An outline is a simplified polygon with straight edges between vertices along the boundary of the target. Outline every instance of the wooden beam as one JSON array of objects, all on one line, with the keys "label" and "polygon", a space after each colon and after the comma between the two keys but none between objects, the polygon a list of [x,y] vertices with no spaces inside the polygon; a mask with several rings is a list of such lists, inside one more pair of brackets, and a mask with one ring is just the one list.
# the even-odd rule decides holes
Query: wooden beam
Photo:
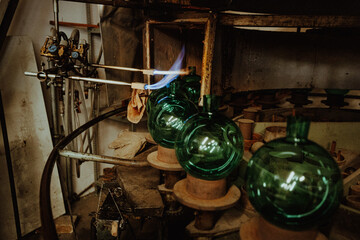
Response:
[{"label": "wooden beam", "polygon": [[[145,25],[143,32],[143,68],[146,69],[150,69],[151,67],[151,31],[149,21],[147,21],[146,20]],[[144,82],[150,85],[152,80],[150,75],[144,75]],[[150,93],[150,90],[148,90],[148,93]]]},{"label": "wooden beam", "polygon": [[[360,16],[319,16],[297,15],[248,15],[226,14],[219,14],[218,21],[220,25],[251,27],[299,27],[316,28],[314,27],[323,28],[339,28],[360,27]],[[164,21],[149,20],[150,24],[166,25],[177,24],[207,24],[209,13],[200,13],[190,14],[176,14],[174,20],[163,22]]]},{"label": "wooden beam", "polygon": [[211,82],[212,64],[213,60],[214,50],[216,31],[216,27],[218,18],[217,14],[211,14],[208,19],[206,24],[205,31],[205,35],[203,51],[202,68],[201,87],[200,94],[200,98],[199,105],[202,106],[203,104],[203,95],[206,95],[211,93]]},{"label": "wooden beam", "polygon": [[237,26],[252,27],[304,27],[313,28],[317,27],[322,28],[332,28],[336,27],[340,28],[355,27],[360,27],[360,16],[317,16],[295,15],[221,15],[219,18],[219,23],[223,25]]},{"label": "wooden beam", "polygon": [[208,20],[208,18],[178,18],[180,19],[175,19],[171,21],[169,21],[163,22],[165,21],[148,20],[149,25],[150,24],[159,25],[163,25],[180,24],[206,24]]}]

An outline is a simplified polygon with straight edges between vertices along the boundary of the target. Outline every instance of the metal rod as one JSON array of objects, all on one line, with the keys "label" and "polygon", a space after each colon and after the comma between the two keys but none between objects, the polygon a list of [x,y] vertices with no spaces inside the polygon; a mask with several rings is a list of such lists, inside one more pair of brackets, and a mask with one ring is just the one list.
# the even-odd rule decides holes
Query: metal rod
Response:
[{"label": "metal rod", "polygon": [[[77,23],[71,22],[67,22],[59,21],[59,26],[71,27],[78,28],[99,28],[99,26],[98,25],[90,24]],[[50,25],[55,25],[55,22],[51,20],[49,21]]]},{"label": "metal rod", "polygon": [[99,68],[111,69],[118,70],[130,71],[137,72],[141,72],[146,75],[169,75],[176,74],[183,75],[188,74],[188,71],[186,70],[177,70],[171,71],[165,70],[147,69],[142,69],[126,67],[115,66],[96,64],[91,64],[91,66]]},{"label": "metal rod", "polygon": [[107,65],[95,64],[91,64],[91,66],[99,68],[111,69],[118,70],[132,71],[137,72],[142,72],[143,70],[144,69],[133,68],[127,67],[113,66]]},{"label": "metal rod", "polygon": [[149,166],[148,162],[146,161],[138,161],[130,159],[126,159],[114,157],[84,153],[76,152],[68,150],[59,150],[59,155],[65,157],[73,159],[78,159],[82,161],[90,161],[94,162],[111,164],[118,165],[136,167],[144,167]]},{"label": "metal rod", "polygon": [[54,21],[55,29],[58,36],[59,30],[59,18],[58,13],[59,15],[59,9],[58,0],[53,0],[53,7],[54,17]]},{"label": "metal rod", "polygon": [[[74,76],[70,76],[66,78],[68,78],[74,80],[81,81],[86,81],[100,83],[118,85],[125,85],[129,86],[133,85],[131,83],[119,81],[102,79],[85,77]],[[23,73],[27,76],[36,77],[38,76],[38,73],[32,72],[25,72]],[[47,73],[47,77],[54,78],[59,78],[63,76],[52,74],[48,74]],[[46,77],[46,75],[44,73],[40,73],[39,76],[42,77]]]},{"label": "metal rod", "polygon": [[1,91],[0,94],[0,119],[3,138],[4,147],[8,171],[8,174],[10,186],[12,201],[13,208],[14,214],[14,218],[16,227],[17,239],[22,239],[21,230],[20,220],[19,215],[19,211],[17,201],[16,191],[15,186],[14,175],[13,171],[11,158],[10,149],[7,132],[5,117],[2,100]]}]

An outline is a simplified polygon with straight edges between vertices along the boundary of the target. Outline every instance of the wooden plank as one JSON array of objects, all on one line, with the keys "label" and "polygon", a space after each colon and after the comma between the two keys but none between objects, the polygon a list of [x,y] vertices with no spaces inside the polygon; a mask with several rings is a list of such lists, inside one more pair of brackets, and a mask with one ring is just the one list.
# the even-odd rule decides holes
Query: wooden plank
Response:
[{"label": "wooden plank", "polygon": [[312,28],[321,27],[331,28],[338,27],[360,27],[360,16],[317,16],[295,15],[220,15],[219,18],[219,23],[223,25],[241,26],[248,27],[308,27]]},{"label": "wooden plank", "polygon": [[203,104],[203,95],[206,95],[211,93],[211,80],[212,66],[214,51],[215,39],[216,33],[217,17],[218,19],[217,14],[211,14],[208,19],[205,30],[205,35],[203,51],[202,72],[201,83],[200,98],[199,105],[202,106]]},{"label": "wooden plank", "polygon": [[171,21],[166,21],[149,20],[148,23],[150,24],[157,25],[161,25],[178,24],[206,24],[208,20],[208,18],[203,17],[201,18],[181,18],[175,19]]},{"label": "wooden plank", "polygon": [[[360,16],[353,16],[333,15],[331,16],[313,15],[263,15],[245,14],[247,15],[227,14],[221,13],[218,17],[218,23],[222,25],[232,26],[253,27],[295,27],[318,28],[316,27],[325,28],[337,28],[360,27]],[[167,21],[148,20],[150,24],[207,24],[209,14],[199,13],[192,14],[188,13],[183,14],[176,14],[174,19]]]},{"label": "wooden plank", "polygon": [[[145,22],[145,27],[143,31],[143,68],[146,69],[150,69],[151,67],[151,51],[150,53],[151,45],[151,32],[149,20]],[[153,77],[149,75],[144,75],[144,82],[150,85],[152,80],[153,80]],[[148,90],[148,94],[150,94],[150,90]]]},{"label": "wooden plank", "polygon": [[200,230],[195,227],[195,221],[193,221],[188,225],[186,226],[186,230],[192,238],[201,237],[207,237],[211,238],[214,237],[218,237],[229,234],[234,232],[238,232],[239,230],[240,225],[248,221],[249,221],[249,217],[236,207],[235,207],[225,211],[223,215],[220,218],[215,225],[213,229],[209,230]]}]

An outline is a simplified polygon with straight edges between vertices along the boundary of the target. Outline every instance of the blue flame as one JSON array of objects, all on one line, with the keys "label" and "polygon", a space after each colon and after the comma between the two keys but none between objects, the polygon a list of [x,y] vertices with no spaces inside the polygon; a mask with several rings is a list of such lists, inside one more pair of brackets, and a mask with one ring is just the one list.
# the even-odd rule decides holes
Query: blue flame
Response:
[{"label": "blue flame", "polygon": [[[154,84],[150,85],[145,85],[144,88],[152,90],[162,88],[174,80],[180,75],[178,74],[171,74],[166,76],[158,82]],[[185,48],[183,45],[182,49],[175,62],[169,70],[172,71],[177,71],[181,69],[182,61],[184,57],[185,53]],[[155,69],[154,74],[156,74],[156,70]]]}]

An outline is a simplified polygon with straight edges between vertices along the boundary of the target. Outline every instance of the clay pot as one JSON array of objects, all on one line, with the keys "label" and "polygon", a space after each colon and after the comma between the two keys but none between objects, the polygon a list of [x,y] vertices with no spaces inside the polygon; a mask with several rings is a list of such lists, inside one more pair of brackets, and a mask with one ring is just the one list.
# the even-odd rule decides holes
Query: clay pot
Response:
[{"label": "clay pot", "polygon": [[247,108],[243,110],[244,119],[250,119],[254,121],[256,120],[256,118],[258,110],[255,108],[250,108],[252,107],[248,108]]},{"label": "clay pot", "polygon": [[236,123],[239,127],[242,133],[244,139],[246,140],[250,140],[252,139],[252,135],[253,131],[254,120],[248,119],[238,119]]},{"label": "clay pot", "polygon": [[255,142],[251,147],[250,151],[253,153],[254,153],[265,144],[262,142]]},{"label": "clay pot", "polygon": [[360,196],[360,185],[351,185],[350,188],[350,194],[352,195],[356,195]]},{"label": "clay pot", "polygon": [[285,137],[286,135],[286,127],[276,126],[270,126],[265,129],[264,141],[267,142],[269,142],[275,139]]},{"label": "clay pot", "polygon": [[347,205],[354,208],[358,210],[360,210],[360,195],[349,195],[347,196],[346,197]]},{"label": "clay pot", "polygon": [[253,133],[252,138],[251,140],[245,139],[244,140],[244,150],[249,151],[253,144],[257,142],[261,142],[262,140],[262,136],[260,134],[254,133]]}]

